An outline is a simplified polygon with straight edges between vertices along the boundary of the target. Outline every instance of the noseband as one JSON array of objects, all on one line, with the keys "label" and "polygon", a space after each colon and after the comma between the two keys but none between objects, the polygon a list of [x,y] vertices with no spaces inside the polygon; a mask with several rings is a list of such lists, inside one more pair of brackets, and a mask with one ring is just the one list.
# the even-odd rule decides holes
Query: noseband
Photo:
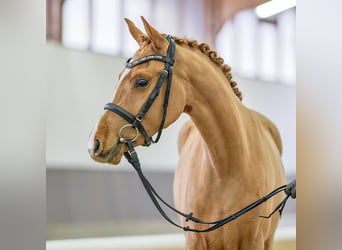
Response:
[{"label": "noseband", "polygon": [[[172,78],[172,67],[174,62],[175,50],[175,42],[171,36],[166,36],[167,41],[168,39],[169,45],[167,51],[167,56],[157,55],[149,55],[133,61],[131,63],[130,58],[126,63],[126,68],[132,68],[143,63],[153,60],[161,61],[165,63],[164,69],[163,69],[155,87],[154,88],[149,97],[136,116],[133,115],[129,112],[123,108],[115,104],[111,103],[107,103],[103,109],[109,110],[117,114],[126,120],[131,126],[133,128],[139,131],[143,135],[144,139],[144,146],[149,146],[153,143],[157,143],[159,140],[162,132],[166,117],[171,86]],[[163,113],[161,121],[156,139],[153,139],[152,136],[149,136],[141,122],[145,115],[148,111],[156,99],[159,94],[161,87],[167,76],[168,76],[166,89],[164,98],[163,109]],[[122,143],[127,140],[119,133],[119,141]]]},{"label": "noseband", "polygon": [[[168,35],[166,38],[168,40],[169,44],[167,51],[167,56],[157,55],[151,55],[140,58],[131,62],[130,59],[126,62],[126,68],[132,68],[143,63],[153,60],[161,61],[165,63],[164,69],[163,69],[155,87],[154,88],[149,97],[136,116],[133,115],[122,107],[112,103],[107,103],[104,108],[105,110],[109,110],[119,115],[129,123],[121,127],[119,131],[119,143],[125,143],[129,149],[124,154],[126,158],[135,169],[147,193],[160,213],[168,222],[177,227],[181,228],[185,231],[189,231],[198,233],[203,232],[210,232],[232,221],[256,207],[265,202],[272,197],[282,191],[284,191],[287,195],[283,201],[276,207],[272,213],[267,216],[260,216],[258,217],[269,218],[277,211],[281,214],[287,200],[291,195],[291,190],[295,190],[295,182],[291,184],[282,186],[237,212],[227,217],[217,221],[207,222],[193,216],[192,212],[187,214],[180,211],[170,205],[162,199],[144,175],[136,152],[134,149],[133,143],[135,143],[139,133],[144,136],[144,146],[149,146],[153,143],[157,143],[159,140],[162,132],[166,117],[169,97],[170,93],[172,77],[172,67],[174,62],[175,50],[175,43],[172,37]],[[162,85],[166,78],[167,75],[168,77],[163,106],[163,113],[156,140],[149,136],[141,122],[144,117],[156,99],[160,91]],[[172,221],[161,206],[160,202],[173,211],[183,217],[184,217],[186,222],[191,221],[197,224],[205,224],[209,226],[208,228],[203,230],[187,227],[189,226],[184,227]],[[124,138],[123,131],[127,128],[132,128],[136,130],[135,136],[131,138]]]}]

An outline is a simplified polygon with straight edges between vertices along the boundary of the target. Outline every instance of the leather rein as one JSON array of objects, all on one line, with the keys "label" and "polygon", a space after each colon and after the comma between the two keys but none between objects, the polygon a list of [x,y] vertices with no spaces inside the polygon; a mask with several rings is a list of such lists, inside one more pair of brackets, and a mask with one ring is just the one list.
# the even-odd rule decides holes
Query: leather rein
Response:
[{"label": "leather rein", "polygon": [[[207,222],[193,216],[192,212],[187,214],[180,211],[175,208],[162,199],[145,176],[144,176],[138,156],[133,145],[136,141],[139,132],[144,138],[144,142],[143,146],[149,146],[153,143],[157,143],[161,136],[166,117],[172,80],[172,69],[174,62],[175,51],[176,47],[175,42],[171,35],[165,36],[169,43],[167,51],[167,56],[157,55],[149,55],[133,61],[128,60],[126,63],[126,68],[131,68],[151,60],[163,61],[165,65],[157,82],[149,97],[142,107],[137,115],[135,116],[123,108],[113,103],[107,103],[104,108],[105,110],[109,110],[117,114],[127,121],[129,124],[124,125],[119,131],[119,143],[125,143],[128,148],[128,152],[125,152],[124,155],[128,161],[135,169],[147,193],[160,214],[171,224],[186,231],[197,232],[210,232],[226,224],[265,202],[272,197],[282,191],[284,191],[287,195],[284,199],[274,210],[269,216],[258,216],[264,218],[270,218],[277,210],[281,214],[289,197],[295,198],[291,192],[289,185],[284,185],[276,189],[270,193],[235,213],[221,220],[211,222]],[[159,94],[163,83],[165,80],[167,76],[167,83],[163,105],[163,113],[156,140],[149,136],[141,122],[145,115],[148,111]],[[212,225],[206,229],[201,230],[180,225],[173,221],[162,208],[161,203],[176,213],[185,218],[186,222],[191,221],[198,224]],[[127,127],[135,129],[137,134],[134,138],[125,138],[123,135],[123,130]],[[294,190],[296,184],[294,179]]]}]

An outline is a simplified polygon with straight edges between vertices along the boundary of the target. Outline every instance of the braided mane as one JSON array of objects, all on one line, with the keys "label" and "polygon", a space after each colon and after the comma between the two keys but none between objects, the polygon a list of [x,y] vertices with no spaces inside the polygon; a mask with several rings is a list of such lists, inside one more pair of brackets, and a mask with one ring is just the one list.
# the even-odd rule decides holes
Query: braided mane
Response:
[{"label": "braided mane", "polygon": [[204,43],[200,43],[200,44],[195,40],[185,38],[181,38],[173,36],[174,39],[177,44],[182,45],[186,45],[192,48],[196,48],[200,50],[202,53],[207,55],[216,65],[220,67],[222,71],[228,80],[232,89],[237,97],[241,100],[242,100],[242,94],[239,89],[236,82],[232,80],[231,67],[226,64],[224,64],[224,59],[223,59],[217,55],[217,52],[211,49],[208,44]]}]

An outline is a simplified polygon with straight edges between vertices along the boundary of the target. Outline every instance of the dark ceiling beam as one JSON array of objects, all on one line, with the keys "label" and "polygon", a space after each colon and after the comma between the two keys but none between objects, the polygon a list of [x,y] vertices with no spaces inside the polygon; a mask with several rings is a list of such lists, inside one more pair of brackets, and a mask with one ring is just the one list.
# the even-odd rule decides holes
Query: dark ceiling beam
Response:
[{"label": "dark ceiling beam", "polygon": [[225,22],[234,16],[238,12],[244,9],[252,8],[257,6],[268,1],[266,0],[204,0],[205,8],[204,7],[205,24],[204,29],[205,38],[204,36],[205,41],[209,43],[213,48],[215,44],[215,38],[217,34]]},{"label": "dark ceiling beam", "polygon": [[64,0],[46,0],[46,38],[60,42],[62,41],[62,7]]}]

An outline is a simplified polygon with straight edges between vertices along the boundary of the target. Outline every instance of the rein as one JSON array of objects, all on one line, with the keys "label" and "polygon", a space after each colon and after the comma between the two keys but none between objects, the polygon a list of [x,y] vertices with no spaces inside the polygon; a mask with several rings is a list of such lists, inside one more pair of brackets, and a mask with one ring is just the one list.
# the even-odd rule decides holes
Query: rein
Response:
[{"label": "rein", "polygon": [[[265,216],[258,216],[264,218],[270,218],[278,210],[280,215],[281,215],[284,208],[289,197],[295,198],[296,179],[287,185],[284,185],[276,189],[265,196],[252,203],[235,213],[227,217],[217,221],[209,222],[204,221],[198,218],[194,217],[192,212],[187,214],[180,211],[173,207],[161,198],[159,194],[155,190],[148,180],[144,175],[136,152],[134,149],[132,141],[128,140],[126,143],[128,147],[128,152],[125,152],[124,155],[130,164],[134,167],[147,193],[151,199],[153,203],[160,213],[167,221],[173,225],[186,231],[197,232],[195,233],[208,232],[213,231],[234,220],[258,206],[265,202],[272,197],[281,192],[285,190],[286,196],[279,204],[269,215]],[[213,225],[205,229],[201,230],[199,229],[191,228],[188,226],[184,227],[174,222],[166,213],[161,206],[159,202],[161,202],[170,209],[181,216],[184,217],[186,222],[190,221],[194,222],[198,224],[202,224]]]},{"label": "rein", "polygon": [[[117,114],[130,123],[125,125],[119,130],[119,143],[125,143],[129,151],[124,153],[124,155],[128,161],[134,168],[147,193],[160,214],[170,223],[175,226],[184,230],[198,233],[203,232],[210,232],[234,220],[263,203],[280,192],[285,190],[286,196],[280,204],[274,209],[272,213],[267,216],[258,216],[262,218],[270,218],[277,210],[281,214],[289,197],[295,198],[296,180],[292,181],[290,184],[281,186],[268,194],[237,212],[227,217],[217,221],[207,222],[193,216],[192,212],[187,214],[180,211],[170,205],[160,197],[146,177],[144,176],[138,156],[133,145],[136,141],[139,131],[144,137],[144,142],[143,146],[149,146],[153,143],[157,143],[161,136],[166,117],[171,86],[172,78],[172,67],[174,62],[175,50],[175,43],[172,37],[168,35],[166,38],[169,42],[169,46],[167,52],[167,56],[157,55],[152,55],[146,56],[131,62],[130,59],[126,62],[126,67],[131,68],[151,60],[157,60],[165,63],[164,69],[163,69],[155,87],[149,97],[136,116],[133,115],[122,107],[112,103],[107,103],[104,108]],[[150,135],[149,137],[141,122],[145,115],[148,111],[159,94],[161,87],[167,76],[168,76],[163,106],[163,114],[156,139],[153,139]],[[189,227],[189,226],[184,227],[178,224],[171,219],[169,217],[161,206],[160,202],[176,213],[185,218],[186,222],[191,221],[198,224],[212,225],[206,229],[201,230]],[[122,131],[127,127],[130,127],[136,130],[137,135],[133,138],[124,138]]]}]

